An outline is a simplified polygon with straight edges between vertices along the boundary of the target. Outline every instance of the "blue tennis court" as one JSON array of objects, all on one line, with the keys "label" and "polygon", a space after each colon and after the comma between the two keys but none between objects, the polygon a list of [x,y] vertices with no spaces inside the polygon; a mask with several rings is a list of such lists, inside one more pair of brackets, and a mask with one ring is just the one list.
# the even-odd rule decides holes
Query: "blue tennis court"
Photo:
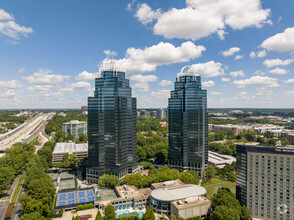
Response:
[{"label": "blue tennis court", "polygon": [[58,203],[60,207],[61,206],[65,206],[65,201],[60,202]]},{"label": "blue tennis court", "polygon": [[69,200],[68,203],[68,205],[72,205],[76,203],[75,202],[74,200]]},{"label": "blue tennis court", "polygon": [[93,197],[89,197],[88,200],[88,202],[94,202],[95,200],[95,198]]},{"label": "blue tennis court", "polygon": [[86,199],[79,199],[79,203],[86,203]]},{"label": "blue tennis court", "polygon": [[92,190],[88,190],[87,192],[87,196],[91,196],[94,195]]},{"label": "blue tennis court", "polygon": [[68,198],[70,199],[75,198],[75,197],[74,193],[68,193]]},{"label": "blue tennis court", "polygon": [[60,194],[59,196],[59,200],[63,200],[66,199],[66,194]]},{"label": "blue tennis court", "polygon": [[79,195],[79,197],[84,197],[85,196],[85,192],[83,191],[78,193]]}]

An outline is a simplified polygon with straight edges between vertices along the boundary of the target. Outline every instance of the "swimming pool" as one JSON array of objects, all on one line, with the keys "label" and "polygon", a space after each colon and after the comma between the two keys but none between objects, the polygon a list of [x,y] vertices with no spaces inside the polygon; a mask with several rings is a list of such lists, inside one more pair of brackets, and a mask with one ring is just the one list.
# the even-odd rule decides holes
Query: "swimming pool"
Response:
[{"label": "swimming pool", "polygon": [[[118,217],[120,215],[124,214],[128,214],[131,212],[128,210],[118,210],[120,211],[116,211],[116,217]],[[143,211],[138,211],[137,213],[139,214],[139,218],[143,218],[142,217],[144,213]]]}]

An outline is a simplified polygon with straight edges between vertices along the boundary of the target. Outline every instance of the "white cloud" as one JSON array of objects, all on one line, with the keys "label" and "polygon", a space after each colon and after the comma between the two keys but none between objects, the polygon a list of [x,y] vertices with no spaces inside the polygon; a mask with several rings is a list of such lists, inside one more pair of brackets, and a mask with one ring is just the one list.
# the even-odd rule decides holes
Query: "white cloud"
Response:
[{"label": "white cloud", "polygon": [[137,75],[133,75],[130,77],[130,81],[131,80],[135,82],[144,83],[153,82],[157,81],[158,77],[154,75],[144,75],[146,76],[139,74]]},{"label": "white cloud", "polygon": [[76,79],[82,81],[86,81],[93,80],[98,77],[98,73],[90,73],[86,71],[84,71],[80,73],[79,72],[78,76],[75,77]]},{"label": "white cloud", "polygon": [[280,60],[282,59],[268,59],[264,61],[263,64],[268,68],[276,66],[283,66],[291,64],[294,60],[292,59]]},{"label": "white cloud", "polygon": [[12,88],[13,89],[17,88],[21,88],[22,85],[20,81],[18,80],[16,80],[4,81],[0,79],[0,87]]},{"label": "white cloud", "polygon": [[256,70],[253,74],[254,75],[263,75],[261,76],[266,75],[265,73],[260,70]]},{"label": "white cloud", "polygon": [[218,29],[217,34],[220,40],[224,40],[226,38],[224,36],[227,34],[229,34],[223,30],[219,30]]},{"label": "white cloud", "polygon": [[262,50],[257,52],[257,57],[260,58],[265,57],[267,54],[266,50]]},{"label": "white cloud", "polygon": [[278,68],[277,66],[277,68],[270,70],[269,73],[281,75],[284,75],[288,73],[289,71],[285,69],[281,68]]},{"label": "white cloud", "polygon": [[18,73],[25,73],[26,71],[26,69],[24,68],[20,68],[18,71]]},{"label": "white cloud", "polygon": [[243,59],[243,55],[237,55],[234,59],[236,60]]},{"label": "white cloud", "polygon": [[47,91],[49,90],[54,86],[50,85],[34,85],[36,86],[29,87],[25,90],[27,90],[31,92],[34,91]]},{"label": "white cloud", "polygon": [[215,82],[211,80],[207,81],[202,82],[202,86],[205,87],[211,87],[215,86]]},{"label": "white cloud", "polygon": [[284,92],[284,95],[289,96],[294,96],[294,90],[292,90]]},{"label": "white cloud", "polygon": [[279,86],[277,78],[273,78],[265,76],[254,76],[248,79],[242,80],[235,80],[233,83],[233,84],[238,85],[239,88],[243,88],[247,85],[256,85],[268,87],[277,87]]},{"label": "white cloud", "polygon": [[109,57],[112,56],[110,57],[117,56],[117,53],[114,51],[106,50],[105,49],[103,53]]},{"label": "white cloud", "polygon": [[59,91],[62,92],[74,92],[74,89],[71,87],[66,87],[64,88],[60,88]]},{"label": "white cloud", "polygon": [[168,99],[170,96],[170,90],[166,89],[161,89],[163,90],[153,91],[151,92],[151,96],[156,97],[159,99]]},{"label": "white cloud", "polygon": [[233,47],[227,50],[222,52],[222,55],[225,56],[225,57],[234,55],[234,54],[239,52],[240,50],[241,49],[237,47]]},{"label": "white cloud", "polygon": [[33,32],[32,28],[30,27],[21,26],[14,21],[14,17],[10,14],[2,9],[0,9],[0,34],[6,36],[15,40],[19,39],[22,36],[27,37],[28,35],[29,34]]},{"label": "white cloud", "polygon": [[91,84],[88,82],[78,81],[80,82],[74,83],[71,85],[73,89],[74,88],[81,88],[86,90],[87,91],[91,91]]},{"label": "white cloud", "polygon": [[255,92],[256,90],[256,95],[272,95],[273,94],[273,90],[269,90],[265,88],[256,88]]},{"label": "white cloud", "polygon": [[220,79],[224,82],[229,82],[230,80],[230,78],[221,77],[223,78]]},{"label": "white cloud", "polygon": [[7,90],[5,93],[1,93],[0,97],[10,97],[8,98],[12,97],[16,97],[17,95],[16,91],[12,89]]},{"label": "white cloud", "polygon": [[38,85],[51,85],[60,83],[71,78],[67,75],[60,75],[48,74],[52,72],[50,70],[40,69],[32,75],[27,77],[21,77],[26,80],[30,83]]},{"label": "white cloud", "polygon": [[268,38],[262,42],[261,47],[262,47],[270,51],[283,52],[287,52],[294,51],[294,27],[291,27],[286,29],[285,28],[284,32],[280,33]]},{"label": "white cloud", "polygon": [[7,12],[2,9],[0,9],[0,21],[3,20],[12,20],[13,18],[13,16]]},{"label": "white cloud", "polygon": [[241,77],[245,76],[244,72],[241,70],[237,71],[230,72],[230,74],[232,77],[236,77],[241,76]]},{"label": "white cloud", "polygon": [[260,0],[245,0],[241,1],[231,0],[186,0],[187,7],[181,9],[173,8],[165,12],[159,12],[159,10],[152,10],[149,6],[145,8],[141,16],[137,15],[139,10],[142,10],[140,6],[135,16],[144,24],[157,19],[153,29],[156,35],[162,35],[166,38],[173,38],[190,39],[194,40],[211,35],[212,34],[217,33],[221,40],[224,36],[226,26],[228,26],[235,30],[240,30],[249,27],[260,27],[266,23],[272,23],[268,18],[270,15],[270,9],[262,9]]},{"label": "white cloud", "polygon": [[163,80],[158,84],[162,87],[167,87],[171,85],[172,85],[172,81],[167,80]]},{"label": "white cloud", "polygon": [[250,55],[249,53],[250,58],[258,57],[259,58],[265,57],[267,54],[266,50],[262,50],[260,51],[256,51],[258,52],[251,51]]},{"label": "white cloud", "polygon": [[205,47],[201,45],[197,46],[190,41],[182,43],[180,47],[175,47],[173,44],[169,43],[160,42],[159,44],[148,47],[143,48],[145,49],[137,48],[128,48],[126,54],[126,58],[121,59],[117,61],[117,65],[122,68],[126,69],[127,73],[132,73],[139,74],[141,73],[155,71],[158,66],[163,65],[167,65],[173,63],[187,62],[191,59],[194,59],[200,57],[202,52],[205,51]]},{"label": "white cloud", "polygon": [[150,6],[149,6],[145,3],[138,5],[138,9],[135,15],[141,23],[146,24],[153,21],[153,20],[157,19],[160,15],[161,14],[159,9],[157,10],[152,10]]},{"label": "white cloud", "polygon": [[132,88],[137,89],[139,90],[137,91],[141,91],[148,92],[150,90],[149,85],[148,83],[137,83],[133,85]]},{"label": "white cloud", "polygon": [[224,69],[222,68],[222,64],[218,62],[217,63],[213,61],[211,61],[204,63],[200,63],[194,64],[191,66],[194,72],[198,74],[203,77],[214,77],[222,75],[226,75],[224,73]]},{"label": "white cloud", "polygon": [[286,84],[293,83],[294,83],[294,78],[290,79],[289,79],[285,81]]},{"label": "white cloud", "polygon": [[254,58],[256,55],[257,54],[253,51],[251,51],[249,55],[251,57],[249,58]]},{"label": "white cloud", "polygon": [[224,93],[220,92],[213,91],[208,94],[212,95],[222,95]]}]

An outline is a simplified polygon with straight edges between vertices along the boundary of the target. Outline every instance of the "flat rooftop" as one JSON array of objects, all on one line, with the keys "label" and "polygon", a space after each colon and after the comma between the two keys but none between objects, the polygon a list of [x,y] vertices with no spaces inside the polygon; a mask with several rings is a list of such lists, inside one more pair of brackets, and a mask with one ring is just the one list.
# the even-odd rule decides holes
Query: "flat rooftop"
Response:
[{"label": "flat rooftop", "polygon": [[205,188],[201,186],[192,184],[184,184],[186,185],[170,186],[172,187],[160,188],[156,189],[151,192],[151,196],[155,199],[161,201],[172,201],[184,199],[191,197],[202,196],[206,195],[206,193],[207,193]]},{"label": "flat rooftop", "polygon": [[180,180],[177,179],[177,180],[166,181],[164,182],[155,183],[151,184],[151,189],[155,189],[169,187],[173,186],[184,185],[184,183]]},{"label": "flat rooftop", "polygon": [[64,123],[63,122],[64,125],[73,124],[83,124],[88,122],[84,121],[72,120],[72,121]]},{"label": "flat rooftop", "polygon": [[131,185],[125,185],[121,186],[115,186],[117,193],[118,191],[119,197],[124,198],[136,198],[149,197],[149,196],[151,192],[151,188],[139,189],[135,186]]},{"label": "flat rooftop", "polygon": [[88,144],[86,143],[82,143],[78,144],[74,143],[56,143],[56,145],[54,149],[53,154],[62,154],[67,153],[71,154],[72,153],[87,152],[88,150]]},{"label": "flat rooftop", "polygon": [[187,202],[185,199],[173,201],[172,203],[177,209],[181,209],[185,208],[192,207],[205,204],[207,203],[211,203],[211,200],[208,199],[204,196],[199,197],[199,200],[194,201],[190,202]]},{"label": "flat rooftop", "polygon": [[236,158],[232,156],[228,155],[219,154],[219,153],[211,151],[208,151],[208,162],[209,162],[216,165],[231,164],[234,162],[236,162]]}]

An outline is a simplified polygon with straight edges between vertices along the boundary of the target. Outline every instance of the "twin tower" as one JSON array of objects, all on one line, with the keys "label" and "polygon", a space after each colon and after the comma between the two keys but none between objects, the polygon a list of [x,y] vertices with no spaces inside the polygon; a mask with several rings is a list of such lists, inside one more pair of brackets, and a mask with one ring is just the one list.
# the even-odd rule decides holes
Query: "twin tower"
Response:
[{"label": "twin tower", "polygon": [[[95,80],[95,88],[94,97],[88,97],[88,161],[86,174],[86,178],[89,183],[96,183],[100,176],[104,174],[110,174],[118,176],[120,178],[130,173],[136,172],[138,168],[137,145],[136,135],[137,131],[136,120],[137,115],[136,98],[132,98],[132,90],[129,84],[129,80],[125,78],[125,71],[116,67],[115,59],[105,62],[99,72],[99,76]],[[169,131],[168,136],[169,140],[168,161],[168,167],[180,170],[178,171],[191,170],[200,173],[203,167],[207,164],[208,158],[208,126],[207,103],[207,91],[202,89],[201,82],[201,77],[194,73],[190,66],[185,66],[178,75],[175,84],[175,89],[171,92],[171,96],[168,101]]]}]

